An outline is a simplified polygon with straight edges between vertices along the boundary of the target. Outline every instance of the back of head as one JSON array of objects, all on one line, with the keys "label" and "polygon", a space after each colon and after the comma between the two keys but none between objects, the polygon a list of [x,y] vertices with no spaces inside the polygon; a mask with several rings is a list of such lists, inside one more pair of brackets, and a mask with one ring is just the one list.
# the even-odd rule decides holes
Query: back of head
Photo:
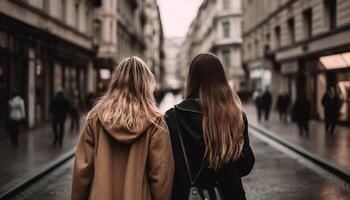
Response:
[{"label": "back of head", "polygon": [[186,98],[199,98],[200,106],[203,113],[203,120],[202,124],[203,130],[203,135],[206,146],[205,157],[211,167],[218,168],[228,161],[238,159],[241,155],[243,144],[243,136],[242,138],[244,124],[242,114],[240,99],[230,86],[228,82],[222,65],[220,61],[215,55],[208,53],[204,53],[196,56],[190,65],[186,93]]},{"label": "back of head", "polygon": [[145,120],[153,124],[160,115],[154,101],[153,93],[155,85],[155,80],[152,73],[141,59],[137,57],[131,57],[123,60],[115,69],[112,76],[108,91],[100,99],[95,106],[89,113],[87,117],[89,119],[98,116],[99,118],[106,128],[111,129],[122,128],[135,131],[142,129]]}]

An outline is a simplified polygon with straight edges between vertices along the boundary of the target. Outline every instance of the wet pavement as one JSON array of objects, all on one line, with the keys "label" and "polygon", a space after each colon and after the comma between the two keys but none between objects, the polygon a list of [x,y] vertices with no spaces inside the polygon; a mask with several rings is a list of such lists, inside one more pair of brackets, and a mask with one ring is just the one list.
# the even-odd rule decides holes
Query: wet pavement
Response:
[{"label": "wet pavement", "polygon": [[70,131],[69,126],[71,125],[67,119],[66,126],[66,130],[64,138],[63,146],[55,145],[52,144],[53,140],[53,135],[51,127],[49,124],[40,128],[20,133],[19,140],[19,146],[15,147],[11,145],[9,138],[2,138],[0,141],[0,193],[17,184],[27,177],[29,177],[39,169],[46,166],[46,165],[74,148],[79,134],[77,131]]},{"label": "wet pavement", "polygon": [[[252,173],[243,179],[246,195],[248,200],[345,200],[350,199],[350,193],[349,193],[329,180],[322,177],[296,160],[291,158],[285,154],[268,145],[252,135],[250,135],[251,139],[252,147],[255,153],[256,159],[256,163],[252,172]],[[66,168],[61,175],[53,178],[43,187],[30,195],[29,200],[69,200],[71,191],[72,162],[69,163],[70,167]]]},{"label": "wet pavement", "polygon": [[280,122],[278,116],[276,112],[272,112],[269,121],[263,121],[259,123],[257,119],[255,106],[247,104],[249,105],[244,105],[244,109],[247,114],[249,122],[267,129],[272,132],[276,135],[291,143],[296,145],[307,151],[312,153],[318,157],[331,163],[342,169],[350,174],[350,128],[340,126],[336,126],[335,130],[334,135],[326,134],[324,128],[324,123],[320,122],[314,120],[310,121],[310,133],[309,137],[299,135],[298,128],[296,124],[290,122],[290,118],[287,124]]}]

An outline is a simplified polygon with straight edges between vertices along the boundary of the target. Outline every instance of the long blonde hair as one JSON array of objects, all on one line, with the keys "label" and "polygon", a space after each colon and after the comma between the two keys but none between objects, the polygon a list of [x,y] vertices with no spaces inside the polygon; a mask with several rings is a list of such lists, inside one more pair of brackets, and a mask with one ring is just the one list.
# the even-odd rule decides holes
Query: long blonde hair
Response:
[{"label": "long blonde hair", "polygon": [[205,145],[205,153],[204,158],[212,168],[217,169],[221,167],[226,162],[232,160],[236,160],[242,155],[244,125],[241,105],[241,101],[237,95],[232,89],[228,83],[223,67],[220,61],[215,55],[208,53],[204,53],[196,56],[190,65],[185,98],[199,98],[200,107],[203,114],[202,128]]},{"label": "long blonde hair", "polygon": [[101,97],[97,103],[87,116],[88,119],[98,116],[107,128],[116,128],[137,129],[145,119],[154,124],[156,124],[157,118],[161,115],[156,105],[153,94],[155,86],[155,80],[154,76],[145,63],[139,57],[131,57],[123,60],[115,69],[112,76],[109,88],[105,95]]}]

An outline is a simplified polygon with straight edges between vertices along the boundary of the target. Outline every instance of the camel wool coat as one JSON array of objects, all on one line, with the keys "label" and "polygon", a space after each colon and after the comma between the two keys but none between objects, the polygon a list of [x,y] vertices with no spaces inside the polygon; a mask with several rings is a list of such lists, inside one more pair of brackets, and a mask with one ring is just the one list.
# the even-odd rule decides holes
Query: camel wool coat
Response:
[{"label": "camel wool coat", "polygon": [[170,200],[171,196],[174,167],[172,149],[168,129],[163,118],[159,118],[156,125],[144,120],[139,127],[130,130],[125,128],[118,128],[108,129],[101,121],[98,116],[87,121],[77,146],[73,175],[71,200]]}]

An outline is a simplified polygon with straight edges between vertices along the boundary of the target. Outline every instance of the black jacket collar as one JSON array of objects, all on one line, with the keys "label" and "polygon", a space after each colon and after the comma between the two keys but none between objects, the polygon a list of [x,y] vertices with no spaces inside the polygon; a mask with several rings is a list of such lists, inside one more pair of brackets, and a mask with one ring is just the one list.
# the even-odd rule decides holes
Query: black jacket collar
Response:
[{"label": "black jacket collar", "polygon": [[202,112],[201,112],[198,100],[196,99],[189,98],[184,100],[180,103],[176,105],[175,104],[175,108],[181,111],[188,112],[190,112],[198,114],[202,114]]}]

